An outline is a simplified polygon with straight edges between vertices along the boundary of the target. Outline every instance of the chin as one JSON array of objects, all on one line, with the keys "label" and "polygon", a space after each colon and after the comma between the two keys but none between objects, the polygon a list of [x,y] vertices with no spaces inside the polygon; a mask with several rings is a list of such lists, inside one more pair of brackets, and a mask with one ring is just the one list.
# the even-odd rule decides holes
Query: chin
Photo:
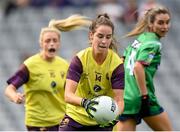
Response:
[{"label": "chin", "polygon": [[161,34],[160,37],[165,37],[166,34]]},{"label": "chin", "polygon": [[49,54],[48,56],[49,60],[51,58],[53,58],[57,55],[53,53],[54,54]]}]

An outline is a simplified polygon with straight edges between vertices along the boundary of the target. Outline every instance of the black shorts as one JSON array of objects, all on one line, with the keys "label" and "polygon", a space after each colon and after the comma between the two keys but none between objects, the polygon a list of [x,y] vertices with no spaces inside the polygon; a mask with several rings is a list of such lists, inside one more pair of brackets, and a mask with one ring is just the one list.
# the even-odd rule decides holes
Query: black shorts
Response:
[{"label": "black shorts", "polygon": [[141,123],[141,120],[145,117],[154,116],[159,114],[165,111],[164,110],[161,106],[158,111],[154,112],[151,112],[147,114],[142,116],[140,113],[136,114],[122,114],[119,116],[119,120],[121,121],[125,121],[129,119],[134,119],[135,120],[137,125]]}]

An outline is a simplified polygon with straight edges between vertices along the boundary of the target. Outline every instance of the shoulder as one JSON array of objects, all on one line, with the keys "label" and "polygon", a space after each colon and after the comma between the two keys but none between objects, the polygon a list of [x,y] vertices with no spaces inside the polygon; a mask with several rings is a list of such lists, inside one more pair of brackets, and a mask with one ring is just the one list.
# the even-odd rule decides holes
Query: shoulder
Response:
[{"label": "shoulder", "polygon": [[91,49],[93,48],[89,47],[85,49],[84,49],[77,53],[77,56],[80,58],[84,56],[86,56],[93,50]]},{"label": "shoulder", "polygon": [[24,63],[26,66],[34,64],[37,60],[38,62],[40,58],[39,54],[36,54],[28,58],[24,61]]},{"label": "shoulder", "polygon": [[156,42],[160,42],[160,39],[158,35],[152,32],[145,32],[141,34],[140,34],[137,39],[139,41],[143,43],[145,43],[151,41]]},{"label": "shoulder", "polygon": [[109,57],[111,64],[111,66],[115,68],[121,64],[123,64],[123,58],[122,58],[115,52],[110,49],[109,48],[110,57]]},{"label": "shoulder", "polygon": [[162,46],[161,42],[159,41],[148,41],[146,42],[145,42],[142,44],[141,49],[152,49],[161,50]]},{"label": "shoulder", "polygon": [[141,33],[143,34],[139,35],[138,40],[141,44],[142,43],[141,47],[148,47],[151,48],[149,47],[154,48],[160,48],[161,50],[161,45],[162,45],[160,41],[160,38],[154,33],[148,32],[144,32],[146,33]]},{"label": "shoulder", "polygon": [[114,61],[116,61],[121,64],[122,63],[123,63],[122,57],[120,57],[117,53],[110,49],[109,50],[110,55],[111,54],[113,62]]},{"label": "shoulder", "polygon": [[67,65],[69,65],[68,61],[63,58],[59,56],[56,56],[56,60],[60,63]]}]

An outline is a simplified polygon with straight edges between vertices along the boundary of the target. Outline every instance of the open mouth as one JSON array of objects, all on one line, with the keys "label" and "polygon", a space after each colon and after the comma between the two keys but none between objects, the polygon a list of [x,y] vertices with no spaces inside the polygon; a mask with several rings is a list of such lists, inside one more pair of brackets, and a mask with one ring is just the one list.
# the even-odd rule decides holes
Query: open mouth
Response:
[{"label": "open mouth", "polygon": [[51,48],[47,50],[49,51],[48,52],[52,53],[56,52],[56,49],[55,48]]},{"label": "open mouth", "polygon": [[98,47],[102,48],[106,48],[106,46],[99,45]]}]

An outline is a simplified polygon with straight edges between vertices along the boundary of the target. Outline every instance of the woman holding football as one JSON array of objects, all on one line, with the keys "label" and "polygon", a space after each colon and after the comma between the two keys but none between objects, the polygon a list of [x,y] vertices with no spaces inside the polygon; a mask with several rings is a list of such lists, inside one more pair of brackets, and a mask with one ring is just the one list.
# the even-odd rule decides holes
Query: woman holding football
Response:
[{"label": "woman holding football", "polygon": [[119,110],[120,108],[119,114],[122,113],[124,106],[123,96],[124,82],[124,71],[123,62],[119,56],[112,50],[116,49],[115,45],[115,41],[113,37],[114,33],[114,26],[107,14],[100,14],[92,23],[89,28],[89,40],[91,45],[87,48],[83,50],[76,54],[72,60],[68,71],[67,76],[65,90],[65,100],[67,103],[66,111],[66,115],[62,121],[60,125],[60,131],[111,131],[115,122],[115,121],[102,126],[97,123],[91,116],[90,110],[97,111],[93,108],[93,104],[98,103],[91,100],[98,96],[104,95],[112,97],[118,104]]}]

